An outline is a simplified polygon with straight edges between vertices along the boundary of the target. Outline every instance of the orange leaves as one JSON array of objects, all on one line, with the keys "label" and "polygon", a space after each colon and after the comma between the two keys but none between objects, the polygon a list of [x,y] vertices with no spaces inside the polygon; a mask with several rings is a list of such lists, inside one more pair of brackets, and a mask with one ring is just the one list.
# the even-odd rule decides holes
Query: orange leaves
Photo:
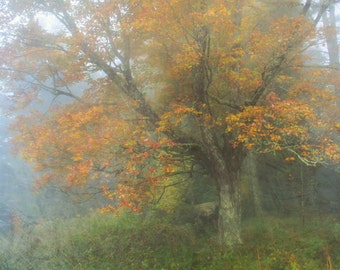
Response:
[{"label": "orange leaves", "polygon": [[[339,149],[335,142],[339,127],[337,104],[331,89],[336,89],[337,76],[328,71],[301,69],[303,58],[300,53],[303,46],[308,45],[312,36],[311,24],[304,17],[269,14],[270,1],[243,1],[225,0],[203,1],[176,0],[158,1],[150,0],[140,1],[127,1],[59,1],[56,14],[64,18],[65,27],[57,33],[47,33],[32,21],[12,42],[1,44],[0,52],[4,56],[0,64],[10,69],[0,72],[21,98],[23,105],[37,97],[40,90],[46,89],[60,95],[59,89],[70,95],[73,86],[81,87],[81,103],[71,103],[52,110],[46,115],[36,114],[23,120],[15,126],[18,133],[15,140],[23,156],[33,163],[39,173],[41,186],[52,181],[65,183],[69,186],[85,186],[90,181],[97,181],[102,193],[114,204],[137,211],[155,198],[156,190],[177,174],[183,157],[198,158],[188,145],[196,145],[204,154],[221,152],[229,147],[223,143],[263,151],[290,151],[288,161],[292,161],[292,157],[313,161],[339,160]],[[185,147],[172,141],[166,136],[187,142]],[[230,163],[231,155],[224,158]],[[103,212],[116,209],[108,207]],[[29,88],[22,89],[28,82]],[[327,135],[330,140],[322,140]]]},{"label": "orange leaves", "polygon": [[175,172],[175,169],[170,167],[166,167],[165,170],[166,173],[171,173]]},{"label": "orange leaves", "polygon": [[[261,31],[253,31],[251,36],[252,40],[250,44],[250,54],[256,62],[264,64],[269,60],[268,56],[273,57],[280,55],[286,52],[289,47],[294,46],[299,46],[303,40],[310,36],[313,29],[312,25],[304,16],[298,17],[285,17],[285,16],[272,21],[270,24],[268,31],[264,32],[260,30]],[[290,51],[294,53],[294,49]]]},{"label": "orange leaves", "polygon": [[161,121],[159,122],[159,126],[157,130],[160,132],[164,132],[164,131],[173,129],[181,126],[184,122],[189,121],[190,121],[190,117],[194,117],[201,116],[203,112],[201,112],[196,109],[192,107],[189,107],[182,103],[173,103],[175,104],[171,104],[171,111],[164,113],[161,117]]},{"label": "orange leaves", "polygon": [[294,157],[288,157],[284,159],[286,160],[285,161],[289,162],[294,161],[297,159]]},{"label": "orange leaves", "polygon": [[[310,165],[318,163],[323,163],[327,160],[333,162],[339,162],[339,155],[335,153],[340,149],[333,139],[329,137],[332,133],[327,136],[322,134],[328,130],[332,132],[331,126],[318,121],[317,111],[307,104],[296,99],[291,99],[281,100],[275,94],[270,94],[267,98],[266,106],[251,106],[245,107],[243,111],[237,114],[231,114],[226,117],[226,123],[227,125],[226,132],[230,134],[234,134],[233,146],[235,147],[242,143],[246,148],[255,148],[260,151],[265,152],[280,151],[285,150],[294,154],[302,161]],[[286,161],[293,161],[296,157],[288,157]],[[320,134],[320,136],[315,136],[315,134]]]},{"label": "orange leaves", "polygon": [[70,183],[71,186],[83,186],[91,177],[91,173],[93,169],[93,161],[91,160],[85,160],[85,161],[81,159],[82,160],[75,160],[74,165],[70,165],[66,167],[67,171],[68,171],[66,176],[65,181]]},{"label": "orange leaves", "polygon": [[[21,132],[15,138],[16,143],[21,147],[21,153],[28,159],[35,163],[37,170],[50,174],[54,174],[61,178],[65,178],[68,182],[81,183],[85,182],[89,176],[93,166],[92,158],[109,143],[102,135],[108,130],[104,129],[99,132],[96,128],[105,122],[105,115],[98,115],[104,111],[99,108],[91,108],[87,112],[81,111],[72,114],[71,110],[65,113],[63,110],[55,111],[53,115],[48,119],[44,119],[44,115],[35,114],[33,119],[25,118],[27,125],[17,125],[13,128]],[[85,109],[77,106],[73,105],[73,109],[77,109],[84,110]]]},{"label": "orange leaves", "polygon": [[173,58],[173,62],[174,64],[171,70],[173,76],[178,77],[183,72],[187,73],[189,71],[195,66],[199,63],[202,54],[199,49],[196,45],[191,45],[184,43],[181,48]]},{"label": "orange leaves", "polygon": [[248,147],[256,145],[269,144],[270,148],[277,150],[281,150],[281,144],[288,143],[290,139],[298,138],[303,140],[309,131],[299,125],[301,121],[313,121],[315,117],[313,111],[305,104],[290,100],[281,101],[274,97],[269,100],[269,106],[251,106],[247,107],[239,114],[227,116],[226,121],[228,127],[226,131],[231,132],[237,131],[238,135],[236,142],[245,143]]},{"label": "orange leaves", "polygon": [[282,136],[281,135],[271,134],[269,136],[270,141],[273,142],[278,142],[282,141]]},{"label": "orange leaves", "polygon": [[[90,181],[98,181],[104,196],[119,206],[129,208],[133,211],[141,211],[142,206],[147,204],[154,199],[151,192],[168,176],[175,172],[177,162],[169,152],[177,145],[169,139],[156,133],[148,133],[146,126],[146,122],[130,111],[125,111],[118,107],[119,113],[130,119],[137,119],[126,121],[117,117],[116,107],[90,106],[83,106],[78,103],[74,103],[60,108],[56,108],[47,118],[44,114],[37,113],[19,121],[14,128],[19,132],[15,138],[15,142],[25,158],[33,163],[40,176],[36,183],[37,190],[52,182],[56,182],[65,188],[78,187],[86,187]],[[115,209],[110,207],[100,210],[104,212]],[[183,109],[178,109],[178,114]],[[184,112],[189,112],[185,108]]]},{"label": "orange leaves", "polygon": [[117,209],[114,207],[110,205],[107,206],[99,209],[99,213],[104,214],[112,212],[115,212]]}]

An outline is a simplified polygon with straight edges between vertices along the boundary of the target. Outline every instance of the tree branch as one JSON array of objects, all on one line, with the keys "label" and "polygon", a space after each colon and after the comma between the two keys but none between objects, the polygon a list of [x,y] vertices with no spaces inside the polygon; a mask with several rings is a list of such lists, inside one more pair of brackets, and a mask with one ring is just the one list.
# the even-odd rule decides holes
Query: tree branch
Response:
[{"label": "tree branch", "polygon": [[333,1],[331,0],[324,0],[315,19],[313,20],[315,25],[317,25],[322,17],[322,16],[327,9],[328,9],[331,4],[333,4]]},{"label": "tree branch", "polygon": [[229,107],[240,112],[243,110],[242,107],[231,103],[227,101],[223,100],[216,96],[210,93],[208,93],[209,98],[210,98],[216,102],[221,105],[224,105]]},{"label": "tree branch", "polygon": [[306,15],[309,10],[311,6],[312,0],[307,0],[302,10],[301,14],[305,16],[306,16]]}]

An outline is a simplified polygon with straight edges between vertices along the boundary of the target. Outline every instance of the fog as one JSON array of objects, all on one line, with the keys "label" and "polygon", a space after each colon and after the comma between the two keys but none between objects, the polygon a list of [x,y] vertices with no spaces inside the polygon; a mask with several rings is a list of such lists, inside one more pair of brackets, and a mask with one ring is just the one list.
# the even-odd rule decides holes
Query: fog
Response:
[{"label": "fog", "polygon": [[4,28],[0,42],[0,249],[0,269],[212,269],[320,269],[327,263],[327,270],[340,268],[340,257],[336,254],[340,236],[340,204],[339,105],[340,69],[339,38],[340,16],[339,1],[206,1],[194,3],[190,1],[167,1],[161,5],[156,1],[59,1],[32,1],[32,4],[7,1],[0,5],[0,25]]}]

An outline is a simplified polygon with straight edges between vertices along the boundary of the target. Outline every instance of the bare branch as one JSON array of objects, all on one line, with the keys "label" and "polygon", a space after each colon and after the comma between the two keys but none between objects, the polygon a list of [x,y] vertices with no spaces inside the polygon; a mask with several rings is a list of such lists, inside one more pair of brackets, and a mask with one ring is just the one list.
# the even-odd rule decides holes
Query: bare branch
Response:
[{"label": "bare branch", "polygon": [[312,0],[307,0],[305,4],[301,13],[302,15],[306,15],[309,10],[311,6]]}]

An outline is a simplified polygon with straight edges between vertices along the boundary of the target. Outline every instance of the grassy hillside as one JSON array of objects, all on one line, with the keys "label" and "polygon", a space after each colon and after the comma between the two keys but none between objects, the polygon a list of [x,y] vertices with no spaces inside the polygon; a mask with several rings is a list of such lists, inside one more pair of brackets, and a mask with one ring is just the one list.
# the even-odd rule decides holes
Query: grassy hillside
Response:
[{"label": "grassy hillside", "polygon": [[2,238],[0,244],[0,270],[54,270],[104,269],[121,270],[203,269],[207,270],[236,269],[254,269],[258,270],[273,269],[296,269],[340,269],[340,221],[331,217],[315,218],[303,227],[300,220],[291,218],[286,219],[271,217],[249,220],[245,222],[243,229],[244,245],[231,251],[222,249],[217,245],[213,236],[204,233],[192,224],[180,224],[170,217],[156,215],[146,218],[141,215],[123,215],[119,217],[108,215],[91,214],[84,217],[77,217],[71,220],[63,221],[59,220],[22,229],[15,233]]}]

